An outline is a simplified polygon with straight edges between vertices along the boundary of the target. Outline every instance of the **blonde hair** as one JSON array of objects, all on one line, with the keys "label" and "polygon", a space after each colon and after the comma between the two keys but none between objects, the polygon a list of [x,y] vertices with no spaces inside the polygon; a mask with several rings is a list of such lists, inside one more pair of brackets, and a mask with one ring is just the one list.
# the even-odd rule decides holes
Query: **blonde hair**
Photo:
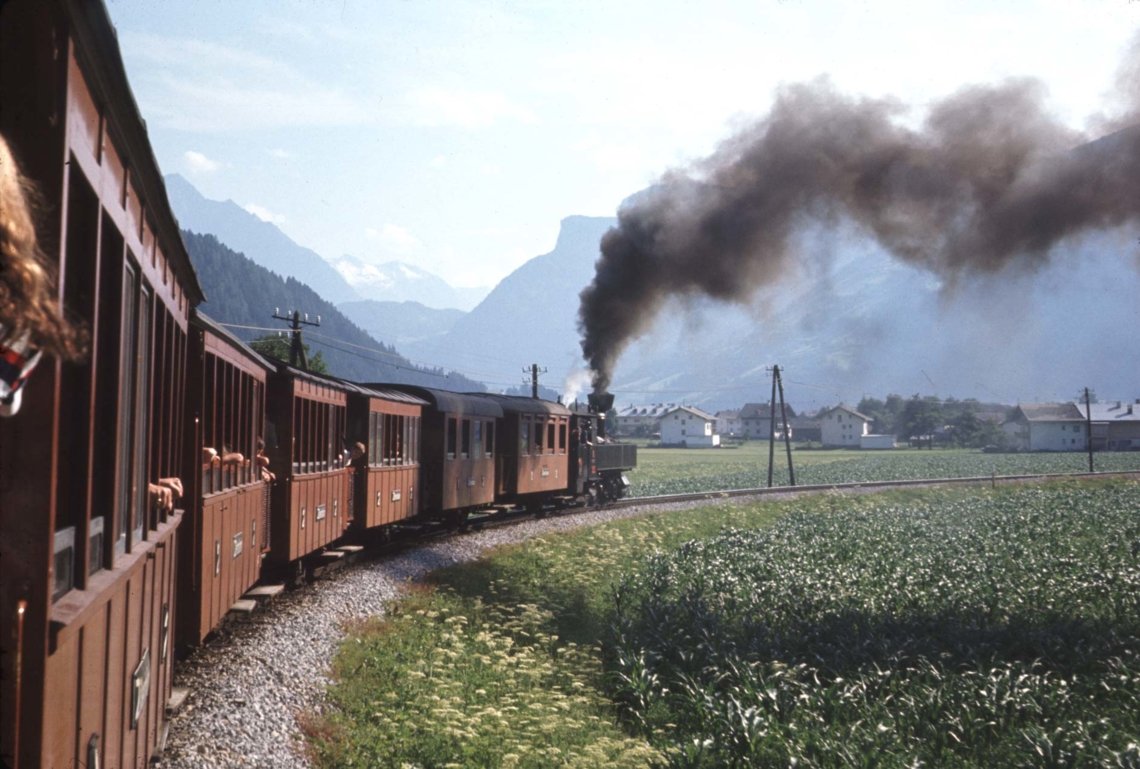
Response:
[{"label": "blonde hair", "polygon": [[32,213],[38,197],[33,184],[21,172],[4,138],[0,135],[0,344],[9,345],[27,335],[31,345],[67,359],[77,359],[85,353],[85,334],[62,316],[55,290],[55,277],[49,261],[39,245]]}]

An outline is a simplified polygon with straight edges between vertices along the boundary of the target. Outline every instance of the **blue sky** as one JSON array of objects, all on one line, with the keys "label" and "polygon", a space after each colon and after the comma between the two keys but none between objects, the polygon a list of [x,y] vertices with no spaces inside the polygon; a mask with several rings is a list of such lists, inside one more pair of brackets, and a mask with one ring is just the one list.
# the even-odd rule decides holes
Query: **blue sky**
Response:
[{"label": "blue sky", "polygon": [[1140,27],[1140,3],[1135,0],[1011,2],[830,2],[759,0],[702,3],[634,0],[505,2],[353,0],[108,0],[130,79],[163,172],[181,172],[209,198],[232,199],[329,259],[348,254],[376,263],[401,259],[463,286],[493,285],[527,260],[552,249],[561,218],[574,214],[612,216],[623,198],[651,183],[668,169],[702,158],[739,127],[763,116],[778,85],[827,76],[844,92],[899,99],[917,120],[926,104],[971,83],[1032,76],[1046,83],[1051,108],[1073,127],[1086,128],[1111,107],[1112,79],[1130,38]]}]

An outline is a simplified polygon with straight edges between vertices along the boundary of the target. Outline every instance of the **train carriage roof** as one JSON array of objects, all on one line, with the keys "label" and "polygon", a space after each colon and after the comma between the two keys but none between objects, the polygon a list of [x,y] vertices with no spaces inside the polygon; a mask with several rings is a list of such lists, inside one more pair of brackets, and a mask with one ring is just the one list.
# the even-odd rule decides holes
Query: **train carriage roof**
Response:
[{"label": "train carriage roof", "polygon": [[472,396],[481,398],[489,399],[499,404],[505,413],[542,414],[560,416],[568,416],[572,413],[569,408],[559,403],[527,397],[480,393]]},{"label": "train carriage roof", "polygon": [[190,321],[192,325],[198,326],[223,339],[258,365],[270,371],[276,368],[275,362],[263,356],[219,323],[197,309],[193,314]]},{"label": "train carriage roof", "polygon": [[446,413],[495,418],[502,418],[503,409],[495,402],[479,395],[459,393],[414,385],[398,384],[368,384],[367,387],[395,390],[421,398],[438,411]]},{"label": "train carriage roof", "polygon": [[429,405],[430,401],[419,396],[415,393],[396,389],[395,386],[382,384],[374,385],[357,383],[329,375],[319,374],[294,367],[282,361],[274,360],[275,365],[279,373],[296,378],[302,379],[341,390],[347,393],[397,402],[424,406]]}]

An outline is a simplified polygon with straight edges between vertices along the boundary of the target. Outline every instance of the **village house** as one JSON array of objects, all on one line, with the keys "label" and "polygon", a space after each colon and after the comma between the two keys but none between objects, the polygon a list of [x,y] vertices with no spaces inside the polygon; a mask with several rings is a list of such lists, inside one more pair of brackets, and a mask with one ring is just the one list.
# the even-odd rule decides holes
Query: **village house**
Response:
[{"label": "village house", "polygon": [[818,416],[821,423],[821,442],[824,447],[860,447],[863,436],[869,435],[872,418],[865,415],[842,403],[825,411]]},{"label": "village house", "polygon": [[1088,449],[1085,416],[1082,410],[1074,403],[1042,403],[1038,404],[1021,404],[1017,406],[1012,416],[1000,426],[1013,447],[1020,450],[1037,451],[1084,451]]},{"label": "village house", "polygon": [[737,437],[743,435],[743,430],[740,415],[740,410],[734,409],[732,410],[723,410],[717,411],[715,415],[716,425],[716,432],[722,436],[726,436]]},{"label": "village house", "polygon": [[[772,431],[771,405],[767,403],[746,403],[740,412],[739,416],[741,428],[739,434],[748,439],[759,439],[768,440]],[[780,440],[784,439],[784,426],[781,421],[781,410],[778,403],[775,410],[776,426],[776,438]],[[789,423],[788,428],[790,432],[790,423],[797,415],[794,409],[789,405],[785,405],[784,413]]]},{"label": "village house", "polygon": [[[1091,404],[1091,410],[1092,450],[1106,450],[1111,451],[1140,449],[1140,399],[1136,399],[1133,403],[1118,401]],[[1078,402],[1077,406],[1082,416],[1086,415],[1085,404]]]},{"label": "village house", "polygon": [[818,418],[806,416],[802,414],[796,417],[790,417],[788,421],[792,435],[797,442],[822,442],[822,436],[821,423]]},{"label": "village house", "polygon": [[690,448],[699,447],[715,447],[720,445],[720,435],[715,432],[715,417],[697,408],[688,406],[679,406],[672,409],[662,416],[659,422],[661,441],[663,445],[685,446]]},{"label": "village house", "polygon": [[611,434],[629,437],[650,437],[656,434],[661,417],[670,410],[676,408],[677,404],[672,403],[666,404],[654,404],[637,406],[631,405],[616,410],[616,418],[614,423],[610,428]]}]

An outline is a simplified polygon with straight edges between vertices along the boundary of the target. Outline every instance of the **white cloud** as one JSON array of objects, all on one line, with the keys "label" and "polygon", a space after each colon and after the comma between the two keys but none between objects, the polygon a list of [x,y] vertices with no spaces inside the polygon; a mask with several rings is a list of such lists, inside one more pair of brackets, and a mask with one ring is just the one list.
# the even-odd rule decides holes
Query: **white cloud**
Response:
[{"label": "white cloud", "polygon": [[267,150],[268,154],[277,159],[289,159],[293,157],[292,153],[282,148],[272,148]]},{"label": "white cloud", "polygon": [[256,216],[263,221],[277,225],[283,224],[286,220],[285,216],[281,214],[276,214],[265,207],[255,203],[248,203],[243,206],[244,209]]},{"label": "white cloud", "polygon": [[220,163],[209,158],[202,153],[188,149],[183,155],[183,161],[188,172],[193,175],[198,175],[212,173],[220,169],[221,167]]},{"label": "white cloud", "polygon": [[501,91],[457,90],[432,87],[419,90],[410,95],[416,124],[432,127],[455,126],[467,128],[486,128],[503,121],[511,121],[533,125],[539,121],[532,111],[525,107],[515,104]]},{"label": "white cloud", "polygon": [[429,160],[429,167],[438,169],[443,168],[447,165],[447,158],[443,155],[438,155]]},{"label": "white cloud", "polygon": [[233,130],[266,130],[285,127],[358,125],[372,119],[364,100],[346,92],[342,86],[313,80],[283,61],[220,44],[151,34],[128,35],[124,47],[138,63],[132,70],[143,73],[135,87],[150,121],[183,131],[218,132]]}]

